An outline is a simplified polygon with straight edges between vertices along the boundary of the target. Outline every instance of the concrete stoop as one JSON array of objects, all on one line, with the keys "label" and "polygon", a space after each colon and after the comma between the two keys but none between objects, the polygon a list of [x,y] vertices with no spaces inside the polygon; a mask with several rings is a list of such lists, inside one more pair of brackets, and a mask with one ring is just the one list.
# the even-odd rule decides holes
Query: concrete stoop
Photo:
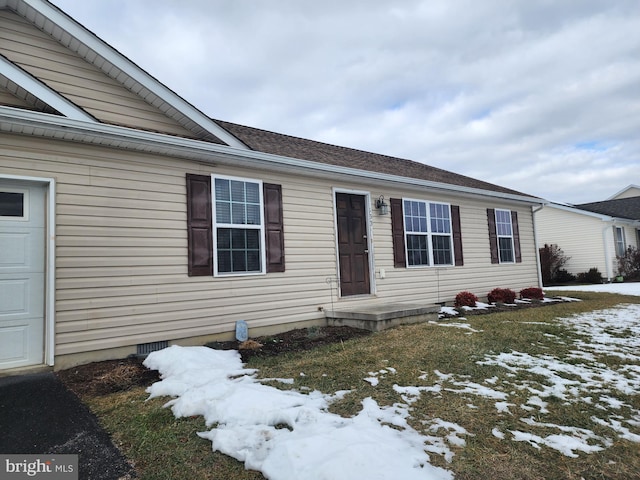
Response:
[{"label": "concrete stoop", "polygon": [[438,318],[439,306],[427,306],[416,304],[374,304],[376,305],[330,310],[325,311],[328,326],[346,326],[363,329],[376,332],[400,325],[424,322],[429,321],[436,321]]}]

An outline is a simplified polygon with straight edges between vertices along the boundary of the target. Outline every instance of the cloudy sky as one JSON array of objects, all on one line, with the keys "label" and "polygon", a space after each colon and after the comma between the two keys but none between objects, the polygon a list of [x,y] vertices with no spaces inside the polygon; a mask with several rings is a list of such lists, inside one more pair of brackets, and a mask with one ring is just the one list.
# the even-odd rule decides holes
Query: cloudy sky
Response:
[{"label": "cloudy sky", "polygon": [[577,204],[606,199],[630,184],[640,184],[640,6],[636,0],[322,0],[52,0],[59,7],[211,117],[311,139],[415,160],[552,200]]}]

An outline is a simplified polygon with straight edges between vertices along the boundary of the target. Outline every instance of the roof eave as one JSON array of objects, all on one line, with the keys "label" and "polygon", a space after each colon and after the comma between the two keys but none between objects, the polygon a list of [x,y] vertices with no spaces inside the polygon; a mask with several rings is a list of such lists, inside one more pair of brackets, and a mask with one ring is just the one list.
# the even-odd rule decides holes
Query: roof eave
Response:
[{"label": "roof eave", "polygon": [[258,166],[290,172],[292,168],[331,176],[340,175],[352,176],[382,183],[396,183],[409,186],[434,189],[464,195],[490,197],[536,205],[547,202],[540,198],[486,190],[396,175],[392,175],[295,158],[231,147],[213,143],[105,124],[88,123],[58,116],[8,107],[0,107],[0,131],[19,134],[51,138],[79,143],[94,144],[115,148],[146,152],[213,163],[229,163],[237,166],[239,162],[250,166]]}]

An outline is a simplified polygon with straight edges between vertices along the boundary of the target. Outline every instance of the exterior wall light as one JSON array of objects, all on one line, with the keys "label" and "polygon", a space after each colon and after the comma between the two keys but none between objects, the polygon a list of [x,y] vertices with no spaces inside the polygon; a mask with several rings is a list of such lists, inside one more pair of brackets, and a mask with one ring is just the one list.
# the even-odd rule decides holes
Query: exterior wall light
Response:
[{"label": "exterior wall light", "polygon": [[384,200],[384,196],[380,195],[376,202],[376,208],[378,208],[380,213],[380,215],[387,215],[389,210],[388,209],[388,205]]}]

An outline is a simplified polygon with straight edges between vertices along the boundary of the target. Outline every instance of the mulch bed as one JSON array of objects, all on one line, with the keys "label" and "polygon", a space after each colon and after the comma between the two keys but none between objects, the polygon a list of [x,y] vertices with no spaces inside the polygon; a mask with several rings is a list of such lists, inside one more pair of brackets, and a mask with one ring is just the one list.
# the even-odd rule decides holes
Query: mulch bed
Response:
[{"label": "mulch bed", "polygon": [[[158,372],[144,367],[141,358],[131,357],[126,359],[97,362],[78,366],[57,372],[58,378],[79,397],[88,396],[100,396],[121,391],[125,391],[138,386],[147,386],[159,380]],[[371,335],[370,331],[349,327],[331,327],[314,327],[292,330],[274,335],[253,338],[244,345],[237,341],[215,342],[207,344],[210,348],[231,350],[239,350],[243,363],[254,357],[266,357],[309,350],[324,345],[342,342],[350,339]],[[515,306],[496,305],[486,309],[470,310],[459,310],[459,316],[481,315],[502,311],[511,311],[527,308],[535,308],[553,304],[557,302],[533,302],[531,303],[519,303]],[[444,319],[457,317],[449,315],[442,315]]]},{"label": "mulch bed", "polygon": [[[56,373],[59,379],[72,391],[80,397],[87,396],[101,396],[127,390],[140,386],[148,386],[160,379],[157,371],[148,369],[142,365],[143,358],[131,357],[126,359],[102,361],[74,367]],[[369,335],[369,331],[348,327],[313,327],[309,328],[292,330],[271,336],[260,337],[251,339],[261,345],[258,349],[252,348],[241,348],[239,341],[214,342],[207,345],[212,348],[225,349],[235,349],[240,351],[243,362],[254,356],[274,356],[289,352],[306,351],[320,346]]]}]

